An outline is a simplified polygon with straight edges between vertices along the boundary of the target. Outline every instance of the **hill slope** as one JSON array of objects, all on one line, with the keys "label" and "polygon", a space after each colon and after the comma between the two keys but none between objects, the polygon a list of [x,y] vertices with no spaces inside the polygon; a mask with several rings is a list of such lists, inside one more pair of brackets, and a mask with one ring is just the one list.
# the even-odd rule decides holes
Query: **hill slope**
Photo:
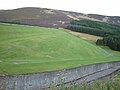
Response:
[{"label": "hill slope", "polygon": [[102,39],[97,40],[96,44],[101,45],[109,46],[111,49],[115,50],[120,51],[120,25],[107,23],[103,22],[94,21],[86,20],[73,20],[68,26],[67,28],[77,32],[80,32],[94,35],[101,36],[104,38]]},{"label": "hill slope", "polygon": [[86,64],[96,63],[108,61],[111,56],[110,57],[109,53],[103,50],[97,46],[85,41],[66,32],[62,29],[60,30],[48,28],[37,27],[18,25],[4,24],[0,24],[0,73],[3,74],[12,74],[23,73],[40,72],[69,68],[77,67]]},{"label": "hill slope", "polygon": [[68,11],[56,10],[51,9],[41,8],[25,7],[27,8],[22,8],[11,10],[0,10],[0,21],[18,22],[20,23],[32,25],[42,26],[49,27],[66,27],[67,23],[68,23],[72,20],[90,20],[99,21],[113,23],[120,24],[120,17],[105,16],[101,15],[89,14],[87,16],[87,14],[72,12]]}]

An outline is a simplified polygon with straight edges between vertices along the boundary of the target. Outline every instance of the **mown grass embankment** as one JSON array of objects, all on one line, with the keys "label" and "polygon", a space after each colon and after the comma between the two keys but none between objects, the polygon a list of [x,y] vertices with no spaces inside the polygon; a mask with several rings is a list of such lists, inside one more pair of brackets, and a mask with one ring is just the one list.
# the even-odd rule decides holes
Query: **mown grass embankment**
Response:
[{"label": "mown grass embankment", "polygon": [[98,46],[92,44],[75,36],[65,32],[63,29],[58,30],[58,29],[49,28],[37,27],[29,26],[5,24],[0,24],[0,74],[20,74],[25,73],[42,72],[56,70],[71,68],[78,67],[82,65],[97,63],[104,62],[114,61],[118,60],[118,58],[112,59],[112,56],[111,56]]}]

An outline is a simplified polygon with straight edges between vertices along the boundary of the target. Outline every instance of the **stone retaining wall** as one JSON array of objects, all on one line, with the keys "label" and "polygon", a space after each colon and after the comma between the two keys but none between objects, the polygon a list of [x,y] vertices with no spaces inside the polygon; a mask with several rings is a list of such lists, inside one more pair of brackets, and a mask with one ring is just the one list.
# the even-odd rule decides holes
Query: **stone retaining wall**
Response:
[{"label": "stone retaining wall", "polygon": [[111,68],[116,66],[120,66],[120,62],[118,61],[114,62],[111,62],[95,64],[83,66],[77,68],[61,70],[39,73],[26,74],[14,75],[0,76],[0,89],[9,90],[36,90],[49,87],[55,85],[59,85],[64,78],[65,82],[65,83],[76,80],[87,75],[89,75],[103,70]]}]

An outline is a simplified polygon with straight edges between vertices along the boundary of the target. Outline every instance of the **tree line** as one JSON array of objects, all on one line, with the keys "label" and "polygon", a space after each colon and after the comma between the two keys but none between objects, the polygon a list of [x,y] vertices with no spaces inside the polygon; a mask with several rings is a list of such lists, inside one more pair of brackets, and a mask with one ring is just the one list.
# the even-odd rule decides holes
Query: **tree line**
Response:
[{"label": "tree line", "polygon": [[67,27],[67,29],[69,29],[73,31],[84,33],[90,34],[98,36],[102,36],[104,38],[102,39],[98,39],[96,43],[98,45],[105,45],[109,47],[114,50],[120,51],[120,25],[107,23],[103,22],[94,21],[86,20],[74,20],[70,22],[70,23]]}]

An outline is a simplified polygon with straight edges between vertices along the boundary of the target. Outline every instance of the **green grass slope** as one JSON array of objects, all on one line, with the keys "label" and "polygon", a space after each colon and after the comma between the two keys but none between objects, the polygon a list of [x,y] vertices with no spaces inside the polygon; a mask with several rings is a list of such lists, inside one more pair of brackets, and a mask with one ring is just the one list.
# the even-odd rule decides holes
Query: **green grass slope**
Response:
[{"label": "green grass slope", "polygon": [[60,30],[49,28],[37,27],[29,26],[5,24],[0,24],[0,74],[19,74],[24,73],[41,72],[54,70],[70,68],[78,67],[79,66],[89,64],[102,62],[113,61],[110,59],[111,60],[107,59],[112,57],[110,54],[99,47],[81,39],[66,32],[62,29]]}]

